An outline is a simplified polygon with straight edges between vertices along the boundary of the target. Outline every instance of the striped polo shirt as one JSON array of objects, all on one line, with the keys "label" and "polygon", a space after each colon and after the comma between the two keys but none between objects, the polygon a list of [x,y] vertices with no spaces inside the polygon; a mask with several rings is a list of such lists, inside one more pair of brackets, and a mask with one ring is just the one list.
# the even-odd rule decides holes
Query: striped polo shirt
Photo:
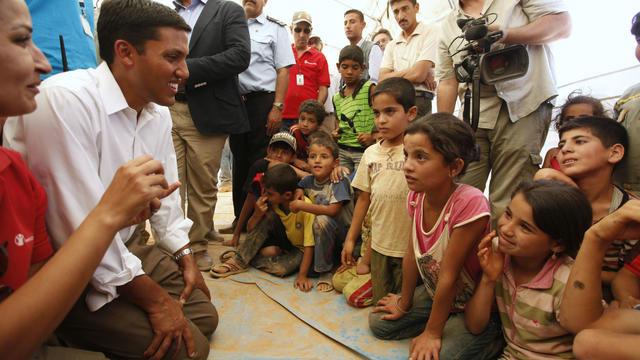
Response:
[{"label": "striped polo shirt", "polygon": [[574,358],[572,350],[573,335],[559,324],[559,313],[560,305],[565,286],[574,260],[568,256],[562,256],[554,260],[550,258],[539,273],[529,283],[516,286],[511,269],[511,257],[506,255],[503,273],[495,288],[495,294],[504,334],[507,344],[502,359],[559,359]]},{"label": "striped polo shirt", "polygon": [[[341,132],[341,136],[337,141],[339,145],[343,145],[351,147],[363,148],[357,139],[359,133],[365,133],[370,134],[374,126],[374,115],[370,99],[371,86],[374,85],[369,81],[361,81],[351,96],[344,96],[344,87],[339,93],[335,94],[333,100],[336,116],[339,123],[339,129]],[[344,119],[346,118],[352,120],[353,127]]]}]

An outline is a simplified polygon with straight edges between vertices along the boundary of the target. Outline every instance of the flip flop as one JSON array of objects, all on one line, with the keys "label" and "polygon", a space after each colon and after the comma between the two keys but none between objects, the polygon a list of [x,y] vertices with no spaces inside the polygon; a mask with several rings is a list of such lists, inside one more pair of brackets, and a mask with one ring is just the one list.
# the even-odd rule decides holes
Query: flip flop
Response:
[{"label": "flip flop", "polygon": [[326,281],[318,281],[318,283],[316,285],[316,290],[322,292],[330,292],[334,290],[334,288],[332,284],[330,282]]},{"label": "flip flop", "polygon": [[229,263],[223,263],[218,265],[216,265],[227,269],[228,271],[221,273],[214,270],[214,265],[210,270],[210,276],[214,278],[223,278],[236,274],[248,271],[249,270],[248,266],[247,268],[242,268],[235,264]]},{"label": "flip flop", "polygon": [[227,250],[220,254],[219,258],[220,262],[225,263],[230,259],[231,259],[236,252],[236,250],[230,249],[232,250]]}]

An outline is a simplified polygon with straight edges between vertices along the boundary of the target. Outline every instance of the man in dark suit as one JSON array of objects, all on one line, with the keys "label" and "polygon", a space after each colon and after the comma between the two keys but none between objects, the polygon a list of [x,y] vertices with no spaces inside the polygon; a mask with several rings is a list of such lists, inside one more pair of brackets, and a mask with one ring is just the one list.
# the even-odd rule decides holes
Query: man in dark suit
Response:
[{"label": "man in dark suit", "polygon": [[224,0],[182,0],[174,2],[177,11],[193,29],[189,41],[189,54],[186,60],[190,75],[176,97],[176,104],[170,108],[173,122],[173,138],[177,159],[180,180],[182,184],[181,193],[184,205],[185,191],[188,198],[187,216],[194,222],[189,234],[190,242],[199,270],[208,270],[212,261],[207,251],[207,238],[210,232],[217,235],[213,227],[213,213],[217,199],[217,175],[220,165],[221,153],[228,135],[245,133],[251,130],[238,88],[238,75],[248,67],[250,60],[250,40],[244,10],[238,4]]}]

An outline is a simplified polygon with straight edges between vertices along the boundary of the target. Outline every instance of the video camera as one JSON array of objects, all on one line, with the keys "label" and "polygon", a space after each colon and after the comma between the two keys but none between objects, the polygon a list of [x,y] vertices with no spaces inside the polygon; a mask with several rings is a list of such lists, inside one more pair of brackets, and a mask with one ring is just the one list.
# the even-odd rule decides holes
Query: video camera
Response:
[{"label": "video camera", "polygon": [[486,22],[487,16],[477,19],[458,19],[457,23],[463,32],[467,44],[456,52],[467,52],[460,63],[455,64],[455,70],[457,82],[470,83],[475,69],[480,69],[480,78],[483,84],[490,85],[502,81],[518,78],[526,74],[529,61],[527,51],[523,45],[514,45],[490,52],[492,44],[500,40],[504,35],[503,30],[489,31]]},{"label": "video camera", "polygon": [[[463,52],[467,52],[459,63],[454,64],[455,73],[457,81],[461,83],[473,83],[473,101],[468,87],[465,94],[465,107],[463,113],[463,119],[471,125],[474,131],[477,129],[479,116],[480,84],[490,85],[503,81],[511,80],[524,76],[527,72],[529,61],[527,49],[522,45],[513,45],[497,50],[491,51],[492,44],[500,40],[504,35],[503,30],[489,31],[487,21],[490,16],[496,14],[488,14],[476,19],[458,19],[457,24],[464,34],[456,39],[462,38],[466,41],[461,48],[457,49],[451,56]],[[473,103],[473,118],[469,116],[469,102]]]}]

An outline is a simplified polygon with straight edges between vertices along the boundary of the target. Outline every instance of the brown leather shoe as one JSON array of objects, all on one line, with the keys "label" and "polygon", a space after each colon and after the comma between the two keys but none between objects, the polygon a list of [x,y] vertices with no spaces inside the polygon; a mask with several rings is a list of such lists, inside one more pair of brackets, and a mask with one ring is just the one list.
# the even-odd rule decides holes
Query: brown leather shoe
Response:
[{"label": "brown leather shoe", "polygon": [[209,271],[213,263],[212,259],[209,254],[206,250],[202,250],[204,251],[195,252],[194,255],[197,266],[200,271]]}]

